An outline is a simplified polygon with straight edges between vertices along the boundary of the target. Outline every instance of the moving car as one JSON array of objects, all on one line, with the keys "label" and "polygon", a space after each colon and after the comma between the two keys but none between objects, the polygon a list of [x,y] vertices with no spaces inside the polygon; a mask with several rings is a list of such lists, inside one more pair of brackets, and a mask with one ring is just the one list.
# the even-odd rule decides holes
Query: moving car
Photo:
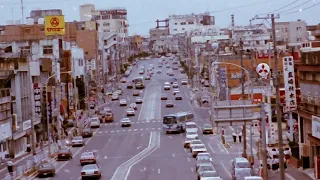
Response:
[{"label": "moving car", "polygon": [[213,126],[210,124],[204,124],[202,128],[202,133],[205,134],[213,134]]},{"label": "moving car", "polygon": [[121,83],[126,83],[126,78],[122,78],[121,81]]},{"label": "moving car", "polygon": [[72,153],[70,149],[63,148],[65,149],[60,149],[57,153],[57,158],[58,162],[60,160],[68,160],[72,159]]},{"label": "moving car", "polygon": [[127,104],[127,100],[125,99],[121,99],[120,102],[120,106],[126,106]]},{"label": "moving car", "polygon": [[161,96],[161,100],[167,100],[168,98],[166,93],[163,93]]},{"label": "moving car", "polygon": [[131,125],[131,120],[128,118],[125,118],[121,119],[120,123],[121,121],[121,126],[124,127],[130,127]]},{"label": "moving car", "polygon": [[173,87],[174,88],[178,88],[179,86],[178,82],[173,82],[172,88]]},{"label": "moving car", "polygon": [[102,175],[101,177],[101,172],[97,164],[90,164],[83,166],[83,167],[81,171],[81,179],[84,180],[90,178],[94,178],[101,179]]},{"label": "moving car", "polygon": [[192,152],[192,150],[193,146],[198,145],[203,145],[203,142],[200,140],[191,140],[190,145],[190,152]]},{"label": "moving car", "polygon": [[198,158],[198,157],[197,155],[196,164],[196,172],[198,170],[199,166],[203,163],[212,163],[212,159],[210,157],[206,156],[207,157]]},{"label": "moving car", "polygon": [[84,138],[88,137],[92,137],[93,136],[93,132],[91,128],[84,128],[82,131],[82,137]]},{"label": "moving car", "polygon": [[209,159],[212,163],[212,158],[210,154],[211,153],[205,152],[203,153],[198,153],[198,155],[196,159],[196,160],[205,159]]},{"label": "moving car", "polygon": [[197,157],[198,153],[205,152],[207,152],[207,150],[204,144],[199,144],[201,145],[194,145],[192,148],[192,155],[195,159]]},{"label": "moving car", "polygon": [[127,83],[127,89],[132,89],[133,87],[132,83]]},{"label": "moving car", "polygon": [[186,131],[191,131],[198,132],[198,128],[196,123],[194,122],[187,122],[185,127],[186,129]]},{"label": "moving car", "polygon": [[191,137],[186,137],[185,141],[184,142],[184,148],[189,148],[190,146],[190,142],[193,140],[195,140],[195,138]]},{"label": "moving car", "polygon": [[164,90],[170,90],[171,86],[170,88],[170,85],[164,85]]},{"label": "moving car", "polygon": [[112,101],[118,100],[119,99],[119,95],[117,94],[113,94],[112,97]]},{"label": "moving car", "polygon": [[135,113],[134,109],[130,108],[129,107],[126,111],[127,116],[134,116],[135,114]]},{"label": "moving car", "polygon": [[93,128],[99,128],[100,126],[100,121],[98,117],[94,117],[90,118],[90,127]]},{"label": "moving car", "polygon": [[[197,179],[200,180],[201,176],[202,173],[205,172],[209,171],[213,171],[217,172],[216,171],[212,163],[211,162],[209,163],[204,163],[200,164],[198,169],[197,172]],[[219,177],[217,174],[215,175],[218,177]]]},{"label": "moving car", "polygon": [[135,103],[131,103],[130,105],[130,109],[131,108],[135,110],[137,110],[137,104]]},{"label": "moving car", "polygon": [[142,104],[143,103],[143,99],[141,97],[137,97],[135,101],[137,105],[138,104]]},{"label": "moving car", "polygon": [[166,103],[166,107],[174,107],[174,105],[172,100],[167,100]]},{"label": "moving car", "polygon": [[182,85],[187,85],[188,84],[188,80],[186,79],[182,79],[181,82]]},{"label": "moving car", "polygon": [[72,147],[79,146],[84,146],[85,144],[84,140],[82,136],[75,136],[74,138],[73,136],[72,143]]},{"label": "moving car", "polygon": [[139,70],[139,74],[144,74],[144,70]]},{"label": "moving car", "polygon": [[181,92],[180,91],[179,89],[174,89],[173,91],[173,95],[175,95]]},{"label": "moving car", "polygon": [[151,76],[149,75],[150,76],[145,76],[144,80],[145,79],[146,80],[151,80]]},{"label": "moving car", "polygon": [[175,98],[175,100],[182,100],[182,95],[180,93],[176,93]]},{"label": "moving car", "polygon": [[114,120],[114,114],[110,111],[108,112],[106,112],[105,115],[105,122],[113,122]]},{"label": "moving car", "polygon": [[41,177],[47,177],[49,176],[54,177],[55,175],[55,169],[53,163],[49,162],[44,162],[40,163],[40,164],[37,171],[38,173],[38,175],[36,176]]},{"label": "moving car", "polygon": [[81,166],[88,164],[96,164],[96,157],[94,153],[95,152],[83,152],[80,157],[80,162]]},{"label": "moving car", "polygon": [[[199,173],[199,179],[202,180],[215,180],[218,179],[216,178],[221,179],[217,172],[218,171],[203,171]],[[215,179],[212,179],[213,178]]]},{"label": "moving car", "polygon": [[118,95],[122,95],[123,93],[122,89],[118,89],[114,92],[117,93]]},{"label": "moving car", "polygon": [[[161,74],[163,72],[161,70],[157,70],[157,74]],[[161,65],[161,67],[162,67],[162,66]]]},{"label": "moving car", "polygon": [[138,90],[134,90],[133,92],[133,96],[139,96],[140,95],[140,91]]},{"label": "moving car", "polygon": [[198,139],[198,133],[195,131],[186,131],[186,138],[191,138]]}]

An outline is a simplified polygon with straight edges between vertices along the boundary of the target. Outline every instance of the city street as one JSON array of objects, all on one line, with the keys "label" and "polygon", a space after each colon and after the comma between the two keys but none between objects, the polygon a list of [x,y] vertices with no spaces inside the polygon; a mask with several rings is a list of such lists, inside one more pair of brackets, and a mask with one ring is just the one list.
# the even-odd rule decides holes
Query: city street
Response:
[{"label": "city street", "polygon": [[[110,106],[115,116],[115,122],[103,124],[100,128],[94,130],[94,135],[91,139],[86,139],[86,145],[79,148],[72,148],[73,156],[73,160],[67,161],[55,162],[56,176],[48,179],[55,179],[78,180],[82,178],[80,172],[82,167],[79,161],[81,153],[88,151],[92,151],[96,152],[97,158],[97,163],[102,172],[102,179],[107,180],[169,180],[196,179],[195,164],[195,160],[191,155],[189,149],[184,149],[183,145],[185,137],[184,133],[178,134],[165,134],[162,129],[162,117],[167,114],[185,111],[193,112],[195,115],[195,121],[198,125],[200,133],[202,125],[209,122],[209,109],[205,108],[200,108],[191,104],[190,97],[192,92],[190,87],[181,85],[179,86],[182,96],[182,100],[174,100],[172,90],[166,91],[168,98],[174,101],[174,108],[166,108],[164,101],[160,100],[161,93],[164,93],[163,86],[166,81],[170,81],[173,77],[166,74],[166,68],[162,67],[162,74],[154,74],[151,80],[145,80],[145,89],[142,90],[143,103],[139,105],[135,116],[131,117],[132,127],[121,127],[120,119],[126,116],[125,110],[129,107],[119,106],[119,101],[111,101]],[[205,144],[209,153],[212,155],[215,168],[222,179],[231,179],[231,159],[241,156],[243,144],[237,143],[233,143],[231,134],[235,131],[236,127],[226,127],[226,140],[232,147],[226,148],[221,142],[220,134],[206,135],[199,134],[200,138]],[[124,92],[120,99],[125,98],[129,101],[128,104],[135,101],[135,97],[132,95],[133,89],[126,89],[125,83],[123,86]],[[253,154],[256,155],[256,141],[260,138],[256,128],[254,130],[252,148]],[[135,67],[127,81],[131,81],[131,79],[141,75],[138,74],[138,69]],[[175,70],[175,77],[179,81],[186,76]],[[251,146],[249,132],[248,128],[247,146],[249,155]],[[149,67],[150,61],[139,61],[139,67],[143,65]],[[157,68],[157,60],[151,60],[156,70]],[[271,179],[277,179],[276,173],[273,173]],[[301,175],[303,178],[308,179],[306,175]]]}]

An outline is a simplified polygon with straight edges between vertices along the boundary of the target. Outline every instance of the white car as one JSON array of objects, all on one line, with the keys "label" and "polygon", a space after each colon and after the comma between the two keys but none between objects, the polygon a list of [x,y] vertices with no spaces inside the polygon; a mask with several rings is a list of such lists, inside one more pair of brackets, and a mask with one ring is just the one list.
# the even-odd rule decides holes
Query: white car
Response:
[{"label": "white car", "polygon": [[197,140],[194,138],[190,137],[186,137],[185,141],[184,142],[184,148],[189,148],[190,146],[190,142],[193,140]]},{"label": "white car", "polygon": [[127,104],[127,100],[125,99],[121,99],[120,102],[120,106],[126,106]]},{"label": "white car", "polygon": [[173,87],[174,88],[178,88],[179,86],[178,82],[173,82],[172,88]]},{"label": "white car", "polygon": [[101,171],[98,166],[97,164],[90,164],[83,166],[83,167],[81,171],[81,179],[92,178],[102,179],[101,178]]},{"label": "white car", "polygon": [[186,134],[186,138],[191,138],[198,139],[198,133],[195,131],[187,131]]},{"label": "white car", "polygon": [[117,94],[113,94],[112,97],[113,102],[114,100],[118,100],[119,99],[119,95]]},{"label": "white car", "polygon": [[115,94],[116,92],[118,95],[122,95],[123,93],[123,91],[121,90],[116,90]]},{"label": "white car", "polygon": [[138,104],[142,104],[143,103],[143,99],[141,97],[137,97],[135,101],[137,105]]},{"label": "white car", "polygon": [[173,95],[175,95],[181,92],[180,91],[179,89],[174,89],[173,91]]},{"label": "white car", "polygon": [[217,171],[203,171],[199,173],[200,179],[201,180],[222,180],[218,174]]},{"label": "white car", "polygon": [[121,119],[120,123],[121,121],[121,126],[123,127],[127,127],[131,126],[131,120],[128,118],[125,118]]},{"label": "white car", "polygon": [[190,152],[192,152],[192,149],[194,146],[203,144],[204,143],[200,140],[191,140],[190,145]]},{"label": "white car", "polygon": [[188,80],[184,79],[182,79],[181,82],[182,85],[188,85]]},{"label": "white car", "polygon": [[197,157],[198,153],[207,152],[207,150],[204,144],[200,144],[198,145],[194,145],[192,148],[192,155],[195,159]]},{"label": "white car", "polygon": [[94,118],[90,118],[90,127],[93,128],[99,128],[100,126],[100,121],[98,117],[92,117]]},{"label": "white car", "polygon": [[170,85],[170,82],[165,82],[164,85]]},{"label": "white car", "polygon": [[130,108],[129,108],[126,110],[127,116],[134,116],[135,114],[135,113],[134,109]]},{"label": "white car", "polygon": [[198,153],[196,160],[197,161],[198,160],[205,159],[209,158],[209,159],[212,163],[212,158],[210,154],[210,153],[205,152],[203,153]]},{"label": "white car", "polygon": [[196,123],[194,122],[187,122],[185,127],[187,132],[188,131],[198,132],[198,128]]},{"label": "white car", "polygon": [[74,136],[71,142],[72,143],[72,147],[79,146],[84,146],[85,144],[84,140],[82,136],[76,136],[75,138]]},{"label": "white car", "polygon": [[164,85],[164,90],[170,90],[171,89],[170,85]]},{"label": "white car", "polygon": [[94,153],[92,152],[83,152],[80,157],[80,162],[81,166],[88,164],[96,164],[96,157]]}]

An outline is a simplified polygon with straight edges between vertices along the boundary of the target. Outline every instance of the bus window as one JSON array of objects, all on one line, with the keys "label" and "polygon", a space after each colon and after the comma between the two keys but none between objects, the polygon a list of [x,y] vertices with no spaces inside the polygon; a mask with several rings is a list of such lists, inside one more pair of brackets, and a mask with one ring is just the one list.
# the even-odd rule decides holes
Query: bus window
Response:
[{"label": "bus window", "polygon": [[167,116],[163,118],[163,124],[176,124],[177,122],[175,118],[176,117],[171,116]]}]

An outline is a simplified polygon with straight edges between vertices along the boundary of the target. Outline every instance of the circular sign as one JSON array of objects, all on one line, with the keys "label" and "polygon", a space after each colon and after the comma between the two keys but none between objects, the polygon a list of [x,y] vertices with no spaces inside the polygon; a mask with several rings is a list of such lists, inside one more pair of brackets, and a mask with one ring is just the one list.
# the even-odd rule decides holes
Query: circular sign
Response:
[{"label": "circular sign", "polygon": [[52,27],[56,27],[59,26],[59,19],[55,17],[53,17],[50,21],[50,23]]},{"label": "circular sign", "polygon": [[260,76],[266,78],[270,71],[270,68],[268,64],[264,63],[260,63],[256,68],[256,71]]}]

